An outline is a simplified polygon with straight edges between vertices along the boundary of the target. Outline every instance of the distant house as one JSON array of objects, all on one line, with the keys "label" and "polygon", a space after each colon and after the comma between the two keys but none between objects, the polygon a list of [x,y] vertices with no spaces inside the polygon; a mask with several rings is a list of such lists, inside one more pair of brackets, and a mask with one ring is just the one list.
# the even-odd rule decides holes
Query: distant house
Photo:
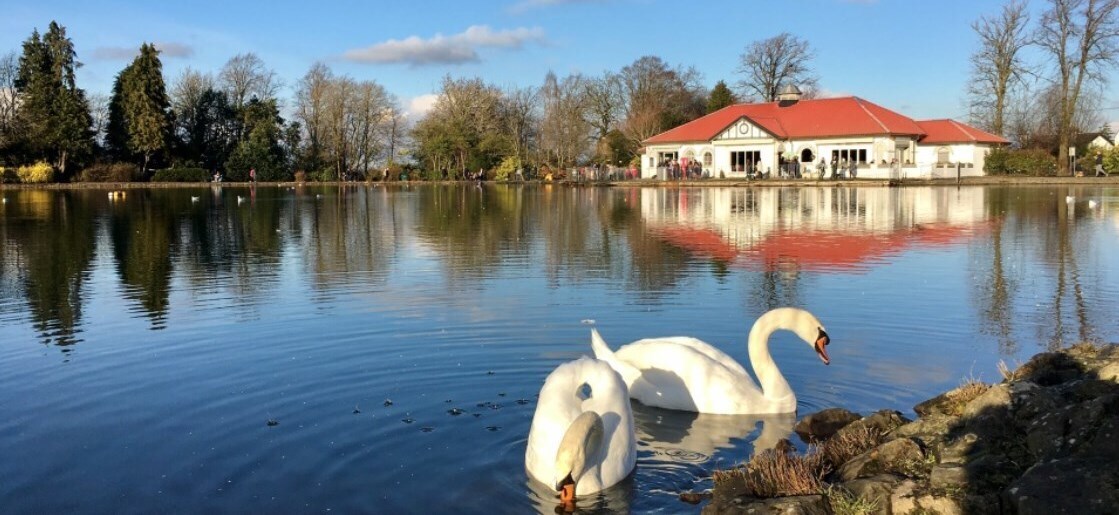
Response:
[{"label": "distant house", "polygon": [[1115,144],[1107,135],[1101,132],[1094,133],[1082,133],[1078,135],[1075,142],[1075,146],[1079,148],[1097,149],[1105,151],[1108,151],[1114,148]]},{"label": "distant house", "polygon": [[830,162],[856,161],[858,177],[872,178],[954,176],[958,163],[964,175],[982,175],[985,157],[991,149],[1010,143],[1005,139],[960,122],[947,119],[918,121],[858,97],[800,100],[800,92],[794,86],[785,86],[777,102],[732,105],[644,140],[641,175],[646,178],[656,177],[662,164],[671,161],[700,162],[705,174],[714,177],[746,177],[748,172],[757,168],[777,176],[780,170],[796,167],[803,173],[814,172],[820,160],[825,160],[830,175]]}]

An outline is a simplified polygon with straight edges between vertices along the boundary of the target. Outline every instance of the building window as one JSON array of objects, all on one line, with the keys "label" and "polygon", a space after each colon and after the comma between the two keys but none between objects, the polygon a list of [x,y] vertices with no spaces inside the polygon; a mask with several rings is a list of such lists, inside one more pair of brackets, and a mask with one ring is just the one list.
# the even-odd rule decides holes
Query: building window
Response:
[{"label": "building window", "polygon": [[946,147],[940,147],[937,151],[937,160],[938,164],[945,164],[949,163],[950,159],[950,150]]},{"label": "building window", "polygon": [[812,162],[816,159],[811,149],[806,148],[801,151],[801,162]]},{"label": "building window", "polygon": [[849,161],[854,160],[859,163],[866,164],[868,153],[866,149],[840,149],[836,150],[832,150],[832,159],[839,161]]},{"label": "building window", "polygon": [[659,165],[663,165],[668,163],[671,161],[676,161],[678,158],[678,152],[659,152],[658,157]]},{"label": "building window", "polygon": [[713,158],[711,152],[705,152],[703,158],[703,165],[708,167],[712,165],[712,162]]},{"label": "building window", "polygon": [[735,172],[741,172],[753,170],[756,163],[761,161],[761,151],[736,151],[730,153],[730,162],[731,170]]}]

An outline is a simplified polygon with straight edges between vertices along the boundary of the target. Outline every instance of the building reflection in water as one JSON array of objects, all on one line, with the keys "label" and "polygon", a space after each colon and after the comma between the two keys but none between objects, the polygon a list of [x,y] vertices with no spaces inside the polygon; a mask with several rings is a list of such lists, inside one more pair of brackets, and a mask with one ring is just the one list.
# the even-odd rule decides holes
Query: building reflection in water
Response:
[{"label": "building reflection in water", "polygon": [[642,212],[654,235],[671,244],[727,264],[769,271],[793,272],[803,270],[857,270],[864,269],[911,246],[935,246],[965,241],[986,228],[983,190],[979,188],[956,189],[942,188],[894,188],[884,192],[880,189],[836,187],[816,188],[659,189],[645,192],[642,198]]}]

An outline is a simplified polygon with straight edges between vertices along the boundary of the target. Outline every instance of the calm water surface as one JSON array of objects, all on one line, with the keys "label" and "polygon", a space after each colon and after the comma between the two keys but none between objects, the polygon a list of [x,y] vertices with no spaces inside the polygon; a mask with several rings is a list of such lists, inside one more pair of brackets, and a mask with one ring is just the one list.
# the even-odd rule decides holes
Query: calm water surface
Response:
[{"label": "calm water surface", "polygon": [[[0,245],[0,511],[7,513],[113,512],[117,513],[342,512],[411,513],[553,511],[555,493],[528,481],[522,467],[528,430],[543,377],[559,364],[588,353],[591,323],[614,347],[642,337],[692,334],[746,362],[745,337],[753,320],[769,308],[796,304],[817,313],[833,338],[831,367],[823,366],[809,347],[786,333],[773,337],[772,352],[798,395],[800,415],[836,405],[864,412],[890,407],[909,413],[912,405],[969,377],[997,381],[1000,359],[1012,365],[1037,352],[1085,340],[1119,341],[1115,301],[1119,291],[1119,189],[1085,187],[648,189],[485,186],[132,190],[115,202],[102,191],[0,191]],[[676,500],[680,491],[709,488],[711,471],[742,461],[790,432],[794,417],[716,417],[635,407],[639,444],[638,468],[632,479],[580,505],[609,511],[678,513],[699,510]]]}]

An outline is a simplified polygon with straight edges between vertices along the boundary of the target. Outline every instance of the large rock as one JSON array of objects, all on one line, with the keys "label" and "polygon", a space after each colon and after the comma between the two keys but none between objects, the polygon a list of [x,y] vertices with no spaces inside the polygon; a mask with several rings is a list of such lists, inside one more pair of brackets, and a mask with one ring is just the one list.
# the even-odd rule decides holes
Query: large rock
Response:
[{"label": "large rock", "polygon": [[1114,513],[1119,504],[1119,472],[1114,463],[1114,455],[1088,458],[1068,458],[1042,462],[1027,470],[1024,475],[1004,490],[1002,496],[1005,504],[1019,515],[1044,515]]},{"label": "large rock", "polygon": [[832,436],[843,427],[861,418],[861,416],[843,408],[829,408],[806,416],[797,423],[794,430],[804,442],[809,443],[825,440]]},{"label": "large rock", "polygon": [[935,447],[940,442],[945,440],[951,428],[958,424],[958,419],[947,415],[939,414],[934,414],[927,416],[923,416],[894,430],[890,435],[898,437],[917,438],[928,447]]},{"label": "large rock", "polygon": [[887,474],[880,474],[872,477],[857,479],[843,483],[839,485],[856,497],[876,503],[876,509],[872,513],[879,515],[889,515],[891,511],[890,500],[894,487],[902,480],[898,476]]},{"label": "large rock", "polygon": [[762,515],[830,515],[830,509],[826,498],[821,495],[812,495],[808,496],[797,496],[763,499],[744,497],[723,500],[718,502],[714,501],[703,508],[702,513],[706,515],[737,514]]},{"label": "large rock", "polygon": [[874,430],[881,434],[885,434],[889,433],[895,429],[910,422],[910,420],[903,416],[900,412],[893,410],[882,410],[850,423],[845,426],[836,433],[837,435],[851,431],[857,431],[865,428]]},{"label": "large rock", "polygon": [[988,416],[996,412],[1008,412],[1010,407],[1011,401],[1010,390],[1008,386],[1004,384],[998,384],[990,387],[983,393],[971,400],[964,406],[962,416],[966,418],[970,418],[982,416]]},{"label": "large rock", "polygon": [[899,438],[882,444],[875,448],[851,459],[840,467],[836,473],[836,477],[841,481],[847,481],[887,473],[903,474],[914,462],[918,462],[924,458],[924,454],[918,444],[909,438]]}]

